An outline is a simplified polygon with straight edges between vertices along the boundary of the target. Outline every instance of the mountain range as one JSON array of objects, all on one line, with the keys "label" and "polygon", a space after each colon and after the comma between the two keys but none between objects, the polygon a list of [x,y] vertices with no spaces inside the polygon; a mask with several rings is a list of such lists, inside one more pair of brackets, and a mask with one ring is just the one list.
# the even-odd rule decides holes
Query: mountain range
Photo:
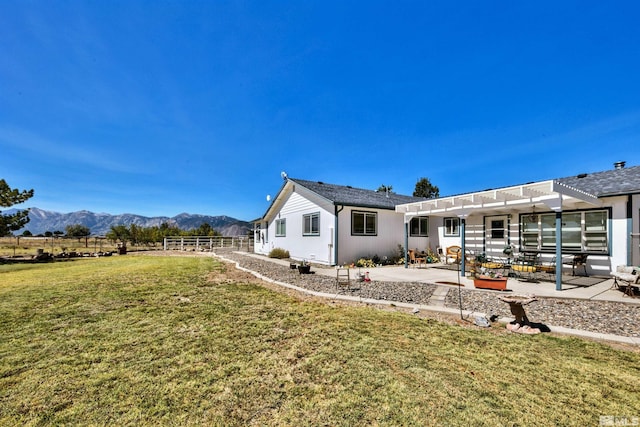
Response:
[{"label": "mountain range", "polygon": [[[105,235],[114,225],[123,225],[127,226],[134,224],[144,228],[148,227],[159,226],[163,223],[174,225],[184,230],[197,228],[204,223],[210,224],[213,229],[219,232],[224,236],[246,236],[248,231],[252,229],[251,223],[226,216],[211,216],[195,214],[182,213],[173,217],[148,217],[128,213],[116,215],[104,213],[96,213],[84,210],[68,213],[62,213],[43,210],[36,207],[31,207],[29,215],[30,221],[26,226],[14,233],[18,235],[27,230],[34,235],[42,234],[48,231],[60,231],[64,232],[67,226],[80,224],[89,228],[92,235]],[[10,214],[16,211],[16,209],[8,209],[2,213]]]}]

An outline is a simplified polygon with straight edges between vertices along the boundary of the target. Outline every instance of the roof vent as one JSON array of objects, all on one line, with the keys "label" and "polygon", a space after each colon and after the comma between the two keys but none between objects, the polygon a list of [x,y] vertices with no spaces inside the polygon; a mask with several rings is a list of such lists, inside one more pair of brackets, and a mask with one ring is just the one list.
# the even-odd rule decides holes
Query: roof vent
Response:
[{"label": "roof vent", "polygon": [[322,185],[325,184],[321,181],[317,181],[318,184]]},{"label": "roof vent", "polygon": [[584,178],[588,175],[586,173],[582,173],[578,175],[577,174],[577,178]]},{"label": "roof vent", "polygon": [[617,169],[623,169],[625,166],[626,162],[624,161],[619,161],[614,163],[614,168]]}]

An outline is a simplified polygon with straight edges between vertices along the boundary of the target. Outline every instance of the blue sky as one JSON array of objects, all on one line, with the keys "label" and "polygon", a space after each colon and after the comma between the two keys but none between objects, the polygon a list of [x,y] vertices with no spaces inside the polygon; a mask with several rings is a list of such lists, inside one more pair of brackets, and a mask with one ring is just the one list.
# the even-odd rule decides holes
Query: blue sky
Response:
[{"label": "blue sky", "polygon": [[609,169],[621,159],[629,166],[640,165],[640,3],[634,1],[264,1],[19,1],[0,2],[0,176],[13,187],[35,189],[35,196],[20,207],[32,206],[64,213],[84,209],[98,212],[172,216],[182,212],[230,216],[248,221],[260,217],[268,207],[267,194],[274,196],[282,185],[281,170],[291,177],[373,189],[390,184],[395,192],[410,195],[421,177],[429,178],[443,196]]}]

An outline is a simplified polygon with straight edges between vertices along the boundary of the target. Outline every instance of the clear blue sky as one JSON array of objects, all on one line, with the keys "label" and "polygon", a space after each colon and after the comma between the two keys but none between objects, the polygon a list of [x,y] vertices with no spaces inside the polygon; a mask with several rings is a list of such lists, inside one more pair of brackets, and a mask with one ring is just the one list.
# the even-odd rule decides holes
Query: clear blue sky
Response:
[{"label": "clear blue sky", "polygon": [[625,160],[628,166],[640,165],[640,1],[269,1],[8,1],[0,1],[0,175],[13,187],[35,189],[35,196],[23,205],[61,212],[86,211],[172,216],[182,212],[230,216],[247,221],[261,216],[267,208],[266,194],[275,195],[282,184],[281,170],[292,177],[373,189],[390,184],[395,192],[411,195],[419,178],[428,177],[442,196],[610,169],[615,161]]}]

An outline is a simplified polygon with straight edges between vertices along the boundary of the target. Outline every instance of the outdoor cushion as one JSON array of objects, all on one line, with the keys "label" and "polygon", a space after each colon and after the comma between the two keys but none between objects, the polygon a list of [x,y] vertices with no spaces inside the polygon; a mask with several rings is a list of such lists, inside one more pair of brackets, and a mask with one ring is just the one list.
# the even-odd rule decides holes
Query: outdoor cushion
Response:
[{"label": "outdoor cushion", "polygon": [[640,274],[638,274],[638,267],[632,266],[627,266],[621,265],[617,267],[616,271],[611,273],[611,276],[620,280],[625,281],[631,283],[637,283],[640,278]]},{"label": "outdoor cushion", "polygon": [[535,266],[527,265],[521,265],[515,264],[517,265],[512,265],[512,270],[522,272],[527,272],[532,273],[536,272],[536,268]]}]

